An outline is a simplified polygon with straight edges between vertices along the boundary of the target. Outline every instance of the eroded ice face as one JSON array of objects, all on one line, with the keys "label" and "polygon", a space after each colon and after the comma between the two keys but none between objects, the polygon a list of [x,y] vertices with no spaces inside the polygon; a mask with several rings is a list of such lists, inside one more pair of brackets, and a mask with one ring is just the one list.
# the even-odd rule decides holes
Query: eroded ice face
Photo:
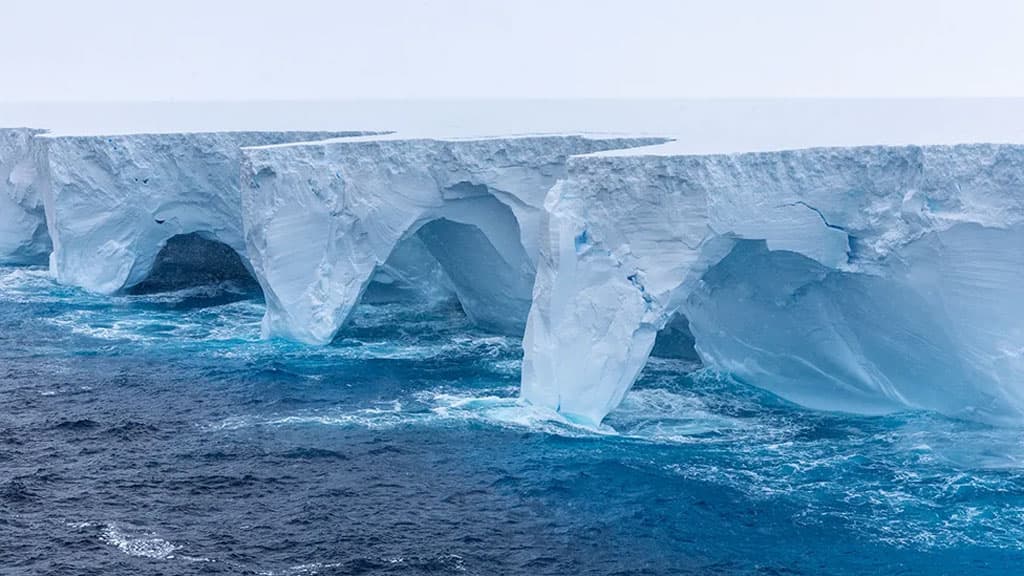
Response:
[{"label": "eroded ice face", "polygon": [[404,241],[415,236],[442,266],[464,311],[479,326],[499,333],[522,335],[530,306],[539,246],[543,240],[544,200],[553,183],[563,176],[570,155],[664,142],[664,138],[604,138],[567,135],[476,139],[406,139],[391,137],[247,148],[243,164],[243,218],[246,224],[247,252],[268,301],[263,333],[316,344],[328,343],[347,320],[374,275]]},{"label": "eroded ice face", "polygon": [[44,209],[40,192],[40,180],[36,169],[35,158],[38,153],[38,142],[35,138],[43,130],[17,128],[13,129],[0,129],[0,264],[37,264],[44,263],[51,247],[46,229]]},{"label": "eroded ice face", "polygon": [[240,146],[358,135],[354,132],[214,132],[88,136],[45,136],[35,139],[39,149],[35,165],[53,248],[50,260],[51,271],[60,282],[107,295],[142,282],[149,274],[159,251],[172,236],[196,233],[225,244],[242,255],[245,249],[239,188]]},{"label": "eroded ice face", "polygon": [[374,299],[400,288],[426,300],[456,300],[476,326],[502,334],[525,334],[522,397],[582,421],[597,423],[621,402],[671,318],[685,328],[686,349],[714,368],[813,408],[873,413],[920,407],[960,416],[1020,422],[1024,381],[1021,295],[1022,148],[994,145],[840,148],[733,155],[683,156],[643,153],[588,154],[655,143],[664,139],[561,136],[444,140],[373,137],[280,145],[289,140],[340,134],[316,133],[219,133],[28,139],[47,144],[8,172],[6,200],[21,198],[2,223],[18,254],[45,250],[31,197],[43,199],[53,245],[51,269],[58,280],[108,294],[152,280],[153,266],[169,241],[195,235],[240,258],[241,266],[258,281],[268,303],[262,333],[317,344],[329,343],[376,280]]},{"label": "eroded ice face", "polygon": [[523,398],[596,424],[618,404],[643,368],[658,331],[676,313],[686,316],[703,363],[813,408],[870,413],[919,408],[968,417],[1019,423],[1024,412],[1024,333],[1022,233],[1024,215],[1024,149],[1017,146],[971,145],[950,147],[850,148],[723,156],[591,156],[573,160],[567,179],[551,192],[549,241],[541,253],[533,307],[524,342]]}]

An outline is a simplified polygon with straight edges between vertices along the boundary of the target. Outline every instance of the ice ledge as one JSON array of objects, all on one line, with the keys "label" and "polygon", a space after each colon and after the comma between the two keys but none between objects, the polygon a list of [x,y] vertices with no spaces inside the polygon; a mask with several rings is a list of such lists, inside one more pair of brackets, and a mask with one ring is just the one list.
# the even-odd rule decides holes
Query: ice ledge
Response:
[{"label": "ice ledge", "polygon": [[1021,422],[1024,399],[1024,258],[1024,149],[1020,145],[966,144],[933,146],[826,148],[724,155],[665,155],[651,147],[574,157],[567,161],[567,177],[552,189],[544,203],[551,215],[541,245],[533,301],[524,341],[523,398],[587,421],[598,422],[621,401],[641,372],[658,331],[676,314],[686,315],[703,363],[811,407],[872,413],[911,408],[931,409],[951,414]]},{"label": "ice ledge", "polygon": [[864,151],[875,149],[898,149],[902,148],[919,149],[934,149],[977,146],[1024,146],[1024,142],[1010,141],[986,142],[966,142],[957,140],[946,142],[935,142],[926,144],[910,142],[896,144],[890,143],[843,145],[810,145],[804,146],[764,145],[748,148],[738,148],[732,151],[721,150],[709,151],[700,151],[700,147],[695,147],[693,142],[683,139],[674,139],[668,142],[635,148],[601,151],[583,155],[580,157],[672,157],[676,158],[691,157],[699,158],[718,157],[731,157],[770,154],[791,153],[811,153],[841,150]]}]

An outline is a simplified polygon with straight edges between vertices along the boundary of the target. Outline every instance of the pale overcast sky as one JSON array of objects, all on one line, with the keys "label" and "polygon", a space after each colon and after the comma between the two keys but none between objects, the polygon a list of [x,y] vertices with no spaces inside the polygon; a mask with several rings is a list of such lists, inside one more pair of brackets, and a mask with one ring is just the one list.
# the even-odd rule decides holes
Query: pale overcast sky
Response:
[{"label": "pale overcast sky", "polygon": [[0,71],[2,100],[220,100],[406,98],[617,98],[845,96],[1024,96],[1024,2],[1013,0],[846,0],[705,0],[507,0],[225,1],[203,0],[7,0],[0,4]]}]

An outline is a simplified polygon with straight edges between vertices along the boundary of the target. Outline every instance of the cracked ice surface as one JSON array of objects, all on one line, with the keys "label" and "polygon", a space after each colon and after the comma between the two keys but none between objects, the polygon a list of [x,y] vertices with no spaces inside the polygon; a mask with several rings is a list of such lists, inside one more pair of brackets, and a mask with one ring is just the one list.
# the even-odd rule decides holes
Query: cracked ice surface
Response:
[{"label": "cracked ice surface", "polygon": [[729,155],[688,156],[659,153],[659,147],[572,158],[566,179],[553,187],[545,202],[552,215],[540,254],[533,302],[524,342],[522,397],[587,422],[598,422],[619,403],[642,370],[657,333],[676,312],[685,315],[704,364],[813,408],[877,413],[916,407],[981,419],[1020,422],[1024,403],[1024,230],[1024,146],[980,145],[837,148]]},{"label": "cracked ice surface", "polygon": [[563,135],[467,139],[411,139],[380,137],[248,148],[243,151],[243,208],[248,256],[266,297],[267,311],[263,324],[264,336],[278,336],[316,344],[328,343],[344,324],[374,273],[387,262],[398,246],[414,237],[441,263],[465,312],[477,325],[496,332],[521,334],[530,308],[538,245],[545,216],[542,202],[553,183],[565,175],[565,162],[570,155],[665,142],[665,138],[630,138]]},{"label": "cracked ice surface", "polygon": [[43,136],[36,139],[41,144],[37,164],[53,251],[50,257],[51,271],[59,282],[109,294],[141,282],[147,277],[160,250],[172,236],[193,233],[226,244],[244,256],[239,187],[240,146],[364,134],[351,132],[210,132],[89,136]]}]

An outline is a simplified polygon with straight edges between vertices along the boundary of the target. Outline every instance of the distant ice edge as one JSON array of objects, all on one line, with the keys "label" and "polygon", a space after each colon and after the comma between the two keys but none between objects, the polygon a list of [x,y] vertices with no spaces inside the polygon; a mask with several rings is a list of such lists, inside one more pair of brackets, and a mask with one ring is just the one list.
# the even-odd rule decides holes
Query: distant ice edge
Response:
[{"label": "distant ice edge", "polygon": [[685,315],[704,364],[811,408],[871,413],[920,408],[957,416],[1020,424],[1024,401],[1024,147],[1013,145],[973,145],[837,148],[712,156],[595,155],[570,159],[567,177],[552,188],[544,204],[551,217],[541,240],[536,283],[524,340],[522,398],[594,424],[619,404],[644,367],[658,331],[675,315]]}]

